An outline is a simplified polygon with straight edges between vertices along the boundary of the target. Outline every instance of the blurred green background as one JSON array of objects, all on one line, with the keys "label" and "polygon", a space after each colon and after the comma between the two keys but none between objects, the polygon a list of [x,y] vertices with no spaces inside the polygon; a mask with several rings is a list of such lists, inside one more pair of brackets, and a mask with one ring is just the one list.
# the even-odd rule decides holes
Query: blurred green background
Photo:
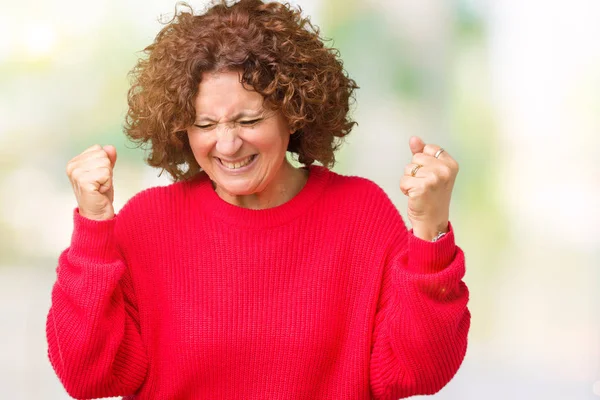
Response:
[{"label": "blurred green background", "polygon": [[[600,399],[600,161],[600,3],[596,0],[555,1],[475,0],[434,1],[384,0],[296,0],[303,10],[341,52],[345,68],[360,86],[352,113],[359,123],[338,155],[337,172],[368,177],[384,188],[404,216],[407,202],[398,187],[404,166],[410,162],[409,137],[416,134],[428,142],[442,145],[461,164],[450,210],[458,244],[466,253],[472,322],[468,353],[462,368],[449,385],[432,398],[443,399]],[[0,2],[0,399],[68,399],[46,358],[45,323],[58,254],[69,245],[75,199],[65,172],[66,162],[92,144],[115,144],[119,155],[115,171],[115,202],[117,210],[134,194],[149,186],[170,184],[165,174],[143,165],[144,152],[126,141],[122,131],[128,85],[127,74],[161,27],[158,18],[173,15],[175,2],[163,0],[104,0],[83,3],[73,0]],[[189,1],[196,9],[203,9],[205,1]]]}]

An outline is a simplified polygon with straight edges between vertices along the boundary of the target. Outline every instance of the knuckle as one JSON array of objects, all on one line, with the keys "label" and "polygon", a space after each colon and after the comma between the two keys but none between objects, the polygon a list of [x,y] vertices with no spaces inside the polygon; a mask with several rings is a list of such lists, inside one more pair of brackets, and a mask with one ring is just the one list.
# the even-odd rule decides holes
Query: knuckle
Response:
[{"label": "knuckle", "polygon": [[107,172],[105,168],[101,167],[98,167],[90,171],[90,173],[92,180],[96,181],[101,179],[105,177],[107,174]]},{"label": "knuckle", "polygon": [[449,167],[445,166],[441,168],[439,172],[439,179],[445,181],[449,180],[452,175],[452,169]]},{"label": "knuckle", "polygon": [[94,144],[83,151],[78,155],[81,156],[86,157],[88,156],[103,148],[98,144]]},{"label": "knuckle", "polygon": [[71,180],[75,182],[79,182],[80,180],[80,176],[81,174],[79,169],[74,168],[74,169],[71,170],[70,176]]},{"label": "knuckle", "polygon": [[85,193],[89,193],[93,192],[96,188],[96,187],[93,182],[86,182],[86,183],[81,185],[82,191]]},{"label": "knuckle", "polygon": [[426,157],[423,153],[418,153],[414,155],[413,159],[419,164],[423,164]]},{"label": "knuckle", "polygon": [[111,178],[112,178],[112,174],[110,170],[110,169],[105,167],[101,169],[102,172],[100,176],[102,180],[107,180]]},{"label": "knuckle", "polygon": [[420,185],[418,185],[414,187],[411,188],[411,193],[413,196],[411,197],[416,197],[422,195],[420,194],[424,193],[426,188],[424,184]]},{"label": "knuckle", "polygon": [[428,181],[429,185],[432,186],[436,186],[440,184],[441,180],[441,178],[439,174],[434,174],[436,173],[432,174]]},{"label": "knuckle", "polygon": [[104,169],[105,168],[109,169],[108,168],[110,165],[110,159],[106,156],[101,156],[95,161],[96,165],[96,168],[100,169],[100,168]]}]

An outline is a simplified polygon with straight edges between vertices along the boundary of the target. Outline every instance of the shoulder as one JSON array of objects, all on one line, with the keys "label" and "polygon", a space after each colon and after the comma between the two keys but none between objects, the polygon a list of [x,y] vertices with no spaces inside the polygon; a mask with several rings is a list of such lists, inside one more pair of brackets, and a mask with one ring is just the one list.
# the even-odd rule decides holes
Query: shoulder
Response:
[{"label": "shoulder", "polygon": [[123,222],[127,222],[131,220],[136,220],[138,224],[141,216],[145,219],[152,218],[160,218],[168,214],[168,210],[181,203],[181,199],[185,197],[189,185],[185,182],[181,181],[162,186],[155,186],[144,189],[140,191],[130,198],[117,213],[117,217]]},{"label": "shoulder", "polygon": [[148,240],[151,236],[155,237],[158,232],[172,232],[184,204],[189,203],[185,201],[189,187],[186,182],[182,181],[162,186],[153,186],[139,191],[126,202],[116,214],[115,219],[115,232],[121,242],[126,246],[137,245]]},{"label": "shoulder", "polygon": [[393,206],[392,202],[386,192],[376,183],[368,178],[352,175],[343,175],[329,170],[330,177],[329,181],[328,194],[335,197],[343,197],[349,204],[359,205],[366,202],[370,204],[377,203],[382,205]]},{"label": "shoulder", "polygon": [[376,183],[368,178],[352,175],[343,175],[329,170],[329,183],[325,195],[334,206],[347,213],[368,218],[373,221],[384,220],[396,220],[402,223],[402,218],[397,209],[385,191]]},{"label": "shoulder", "polygon": [[152,209],[158,204],[164,205],[164,200],[175,197],[179,197],[183,194],[184,182],[176,182],[165,186],[154,186],[142,190],[129,199],[121,209],[120,213],[126,213],[141,209],[146,210]]}]

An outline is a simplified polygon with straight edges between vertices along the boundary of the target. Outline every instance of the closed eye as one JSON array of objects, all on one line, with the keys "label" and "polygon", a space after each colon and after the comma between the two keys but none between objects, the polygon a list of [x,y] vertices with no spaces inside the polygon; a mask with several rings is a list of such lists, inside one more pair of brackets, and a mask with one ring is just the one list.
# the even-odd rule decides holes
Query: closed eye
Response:
[{"label": "closed eye", "polygon": [[240,121],[239,124],[243,126],[251,126],[256,124],[262,120],[262,118],[258,118],[260,119],[248,120],[244,121]]},{"label": "closed eye", "polygon": [[213,124],[195,124],[193,125],[201,129],[209,129],[215,125]]}]

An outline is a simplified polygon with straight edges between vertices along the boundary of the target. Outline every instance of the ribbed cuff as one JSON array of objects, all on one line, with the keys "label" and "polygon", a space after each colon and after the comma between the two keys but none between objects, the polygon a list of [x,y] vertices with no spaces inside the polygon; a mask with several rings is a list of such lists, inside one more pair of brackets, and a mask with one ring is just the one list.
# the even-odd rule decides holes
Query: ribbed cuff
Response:
[{"label": "ribbed cuff", "polygon": [[433,273],[441,271],[450,264],[456,252],[456,246],[453,228],[450,222],[448,224],[448,232],[436,242],[426,241],[415,236],[412,229],[409,231],[408,244],[408,270],[419,273]]},{"label": "ribbed cuff", "polygon": [[105,263],[114,261],[119,255],[114,234],[114,228],[116,216],[108,220],[94,220],[84,217],[79,214],[79,207],[74,209],[73,219],[74,217],[74,227],[69,251],[71,256],[73,256],[96,262]]}]

